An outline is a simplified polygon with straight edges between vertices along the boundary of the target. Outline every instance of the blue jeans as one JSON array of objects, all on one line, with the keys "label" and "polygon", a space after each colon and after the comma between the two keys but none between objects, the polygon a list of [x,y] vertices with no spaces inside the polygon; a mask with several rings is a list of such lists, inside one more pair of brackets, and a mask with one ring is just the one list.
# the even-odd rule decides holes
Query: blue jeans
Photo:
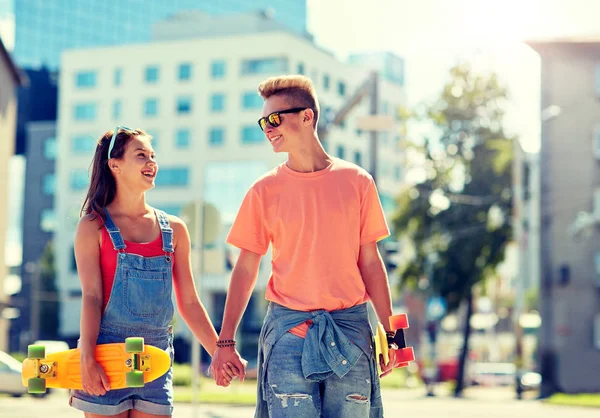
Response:
[{"label": "blue jeans", "polygon": [[301,362],[305,339],[294,335],[288,332],[279,339],[272,349],[266,372],[267,387],[267,400],[269,416],[273,418],[313,417],[369,418],[371,391],[370,359],[362,353],[357,362],[346,375],[341,378],[334,374],[319,382],[305,379]]}]

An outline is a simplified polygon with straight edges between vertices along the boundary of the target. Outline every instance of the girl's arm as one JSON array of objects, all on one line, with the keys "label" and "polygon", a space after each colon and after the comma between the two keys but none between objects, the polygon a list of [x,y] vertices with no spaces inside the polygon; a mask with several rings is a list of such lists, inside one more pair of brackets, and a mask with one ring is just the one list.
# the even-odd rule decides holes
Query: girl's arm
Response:
[{"label": "girl's arm", "polygon": [[173,230],[174,244],[174,257],[175,261],[173,275],[174,288],[178,309],[183,319],[197,339],[212,357],[216,349],[216,343],[218,336],[206,310],[200,301],[193,278],[191,260],[191,244],[188,230],[184,222],[180,219],[173,216],[168,216]]},{"label": "girl's arm", "polygon": [[80,354],[83,391],[97,396],[104,395],[110,388],[108,379],[104,371],[96,361],[94,356],[101,318],[103,301],[100,262],[100,232],[97,221],[90,215],[85,215],[79,222],[76,233],[74,247],[78,274],[82,288],[82,309],[80,321]]}]

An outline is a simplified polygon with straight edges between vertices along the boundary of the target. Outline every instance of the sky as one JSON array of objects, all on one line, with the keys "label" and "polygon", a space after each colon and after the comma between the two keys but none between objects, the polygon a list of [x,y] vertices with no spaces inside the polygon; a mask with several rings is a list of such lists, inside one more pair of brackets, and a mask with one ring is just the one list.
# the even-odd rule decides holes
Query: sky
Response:
[{"label": "sky", "polygon": [[344,59],[348,54],[373,50],[390,51],[404,57],[406,67],[406,84],[409,106],[433,100],[448,79],[448,69],[460,59],[468,59],[482,71],[494,70],[509,90],[510,107],[507,111],[507,131],[520,137],[523,148],[533,153],[539,150],[540,78],[540,61],[538,55],[525,44],[523,40],[563,36],[599,34],[600,0],[413,0],[308,0],[308,28],[319,45],[335,53],[339,58]]}]

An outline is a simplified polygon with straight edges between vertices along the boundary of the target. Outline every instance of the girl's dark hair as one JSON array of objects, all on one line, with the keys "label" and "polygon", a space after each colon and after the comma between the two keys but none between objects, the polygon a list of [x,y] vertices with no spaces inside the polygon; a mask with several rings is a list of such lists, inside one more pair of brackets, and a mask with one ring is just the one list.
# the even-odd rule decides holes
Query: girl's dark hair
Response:
[{"label": "girl's dark hair", "polygon": [[[107,220],[103,208],[112,202],[116,194],[116,182],[108,165],[108,151],[114,130],[107,132],[98,140],[94,156],[90,166],[91,170],[91,174],[90,185],[85,199],[81,209],[80,216],[91,214],[101,219],[103,223]],[[136,136],[146,136],[151,139],[151,136],[141,129],[129,129],[119,128],[111,152],[111,158],[119,159],[123,157],[128,143]]]}]

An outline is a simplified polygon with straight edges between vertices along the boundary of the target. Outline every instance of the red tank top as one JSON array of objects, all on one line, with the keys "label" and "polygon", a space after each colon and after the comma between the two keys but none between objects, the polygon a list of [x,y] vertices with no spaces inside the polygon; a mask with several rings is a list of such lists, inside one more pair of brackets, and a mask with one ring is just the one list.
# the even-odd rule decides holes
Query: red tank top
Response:
[{"label": "red tank top", "polygon": [[[108,304],[114,281],[117,264],[117,250],[115,250],[108,232],[104,226],[102,226],[102,233],[100,255],[100,262],[102,279],[103,293],[103,312]],[[151,242],[147,243],[138,243],[124,240],[126,247],[125,252],[146,257],[160,256],[165,254],[162,244],[162,232],[158,237]],[[172,268],[174,264],[174,257],[172,257],[172,263]]]}]

